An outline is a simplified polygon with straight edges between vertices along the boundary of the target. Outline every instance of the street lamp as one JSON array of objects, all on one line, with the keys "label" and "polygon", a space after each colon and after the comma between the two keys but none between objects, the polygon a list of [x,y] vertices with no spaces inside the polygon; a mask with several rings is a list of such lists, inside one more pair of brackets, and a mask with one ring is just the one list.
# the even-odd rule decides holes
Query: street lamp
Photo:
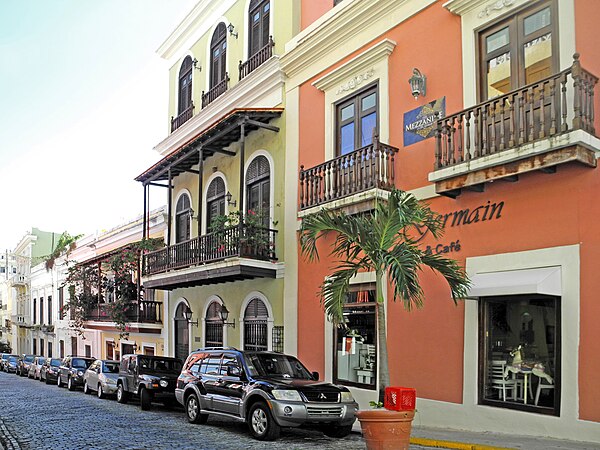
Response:
[{"label": "street lamp", "polygon": [[184,312],[185,318],[188,322],[189,324],[194,325],[198,327],[198,318],[196,321],[192,322],[192,311],[190,308],[186,308],[186,309]]},{"label": "street lamp", "polygon": [[233,322],[227,322],[228,316],[229,316],[229,312],[224,304],[222,307],[220,313],[221,318],[223,322],[223,325],[228,326],[235,328],[235,319],[234,317]]}]

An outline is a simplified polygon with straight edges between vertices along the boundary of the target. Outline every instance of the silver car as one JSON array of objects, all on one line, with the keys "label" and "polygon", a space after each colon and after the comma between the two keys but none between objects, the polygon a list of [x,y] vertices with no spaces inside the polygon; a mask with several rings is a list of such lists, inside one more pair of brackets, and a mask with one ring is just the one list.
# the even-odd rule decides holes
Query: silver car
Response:
[{"label": "silver car", "polygon": [[89,367],[84,374],[84,385],[83,389],[85,394],[89,394],[93,391],[96,391],[99,398],[104,398],[108,395],[115,394],[117,389],[117,381],[119,373],[119,361],[103,360],[96,360]]},{"label": "silver car", "polygon": [[44,363],[46,358],[42,356],[36,356],[33,361],[29,367],[28,376],[28,378],[39,379],[41,380],[40,376],[40,372],[41,368]]}]

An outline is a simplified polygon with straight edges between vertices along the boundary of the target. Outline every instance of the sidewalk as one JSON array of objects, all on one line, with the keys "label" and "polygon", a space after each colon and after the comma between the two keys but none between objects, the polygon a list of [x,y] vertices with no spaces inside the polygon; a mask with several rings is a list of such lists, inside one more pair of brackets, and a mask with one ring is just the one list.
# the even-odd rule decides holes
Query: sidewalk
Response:
[{"label": "sidewalk", "polygon": [[513,449],[536,450],[600,450],[600,444],[592,443],[525,436],[521,436],[489,432],[475,432],[446,429],[431,428],[413,425],[411,436],[411,448],[441,448],[463,450],[488,450]]}]

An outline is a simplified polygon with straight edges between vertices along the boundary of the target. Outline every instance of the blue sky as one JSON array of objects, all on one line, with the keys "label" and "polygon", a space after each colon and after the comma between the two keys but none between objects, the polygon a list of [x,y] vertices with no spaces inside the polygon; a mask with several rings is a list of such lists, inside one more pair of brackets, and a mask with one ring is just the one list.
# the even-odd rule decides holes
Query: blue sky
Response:
[{"label": "blue sky", "polygon": [[156,49],[194,6],[197,0],[0,0],[0,193],[0,249],[12,249],[32,226],[55,232],[88,233],[111,228],[142,213],[142,187],[132,179],[160,158],[151,148],[166,137],[168,130],[167,101],[168,92],[167,77],[168,65],[155,54]]}]

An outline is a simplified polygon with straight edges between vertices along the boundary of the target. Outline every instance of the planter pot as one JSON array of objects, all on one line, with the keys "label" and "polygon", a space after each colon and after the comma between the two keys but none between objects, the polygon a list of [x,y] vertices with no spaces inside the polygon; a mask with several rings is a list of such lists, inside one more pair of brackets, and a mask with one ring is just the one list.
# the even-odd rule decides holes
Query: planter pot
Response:
[{"label": "planter pot", "polygon": [[364,438],[366,442],[367,449],[372,450],[408,450],[412,423],[415,412],[414,410],[404,411],[393,411],[380,408],[382,409],[362,410],[358,411],[356,415],[361,424],[362,432]]}]

